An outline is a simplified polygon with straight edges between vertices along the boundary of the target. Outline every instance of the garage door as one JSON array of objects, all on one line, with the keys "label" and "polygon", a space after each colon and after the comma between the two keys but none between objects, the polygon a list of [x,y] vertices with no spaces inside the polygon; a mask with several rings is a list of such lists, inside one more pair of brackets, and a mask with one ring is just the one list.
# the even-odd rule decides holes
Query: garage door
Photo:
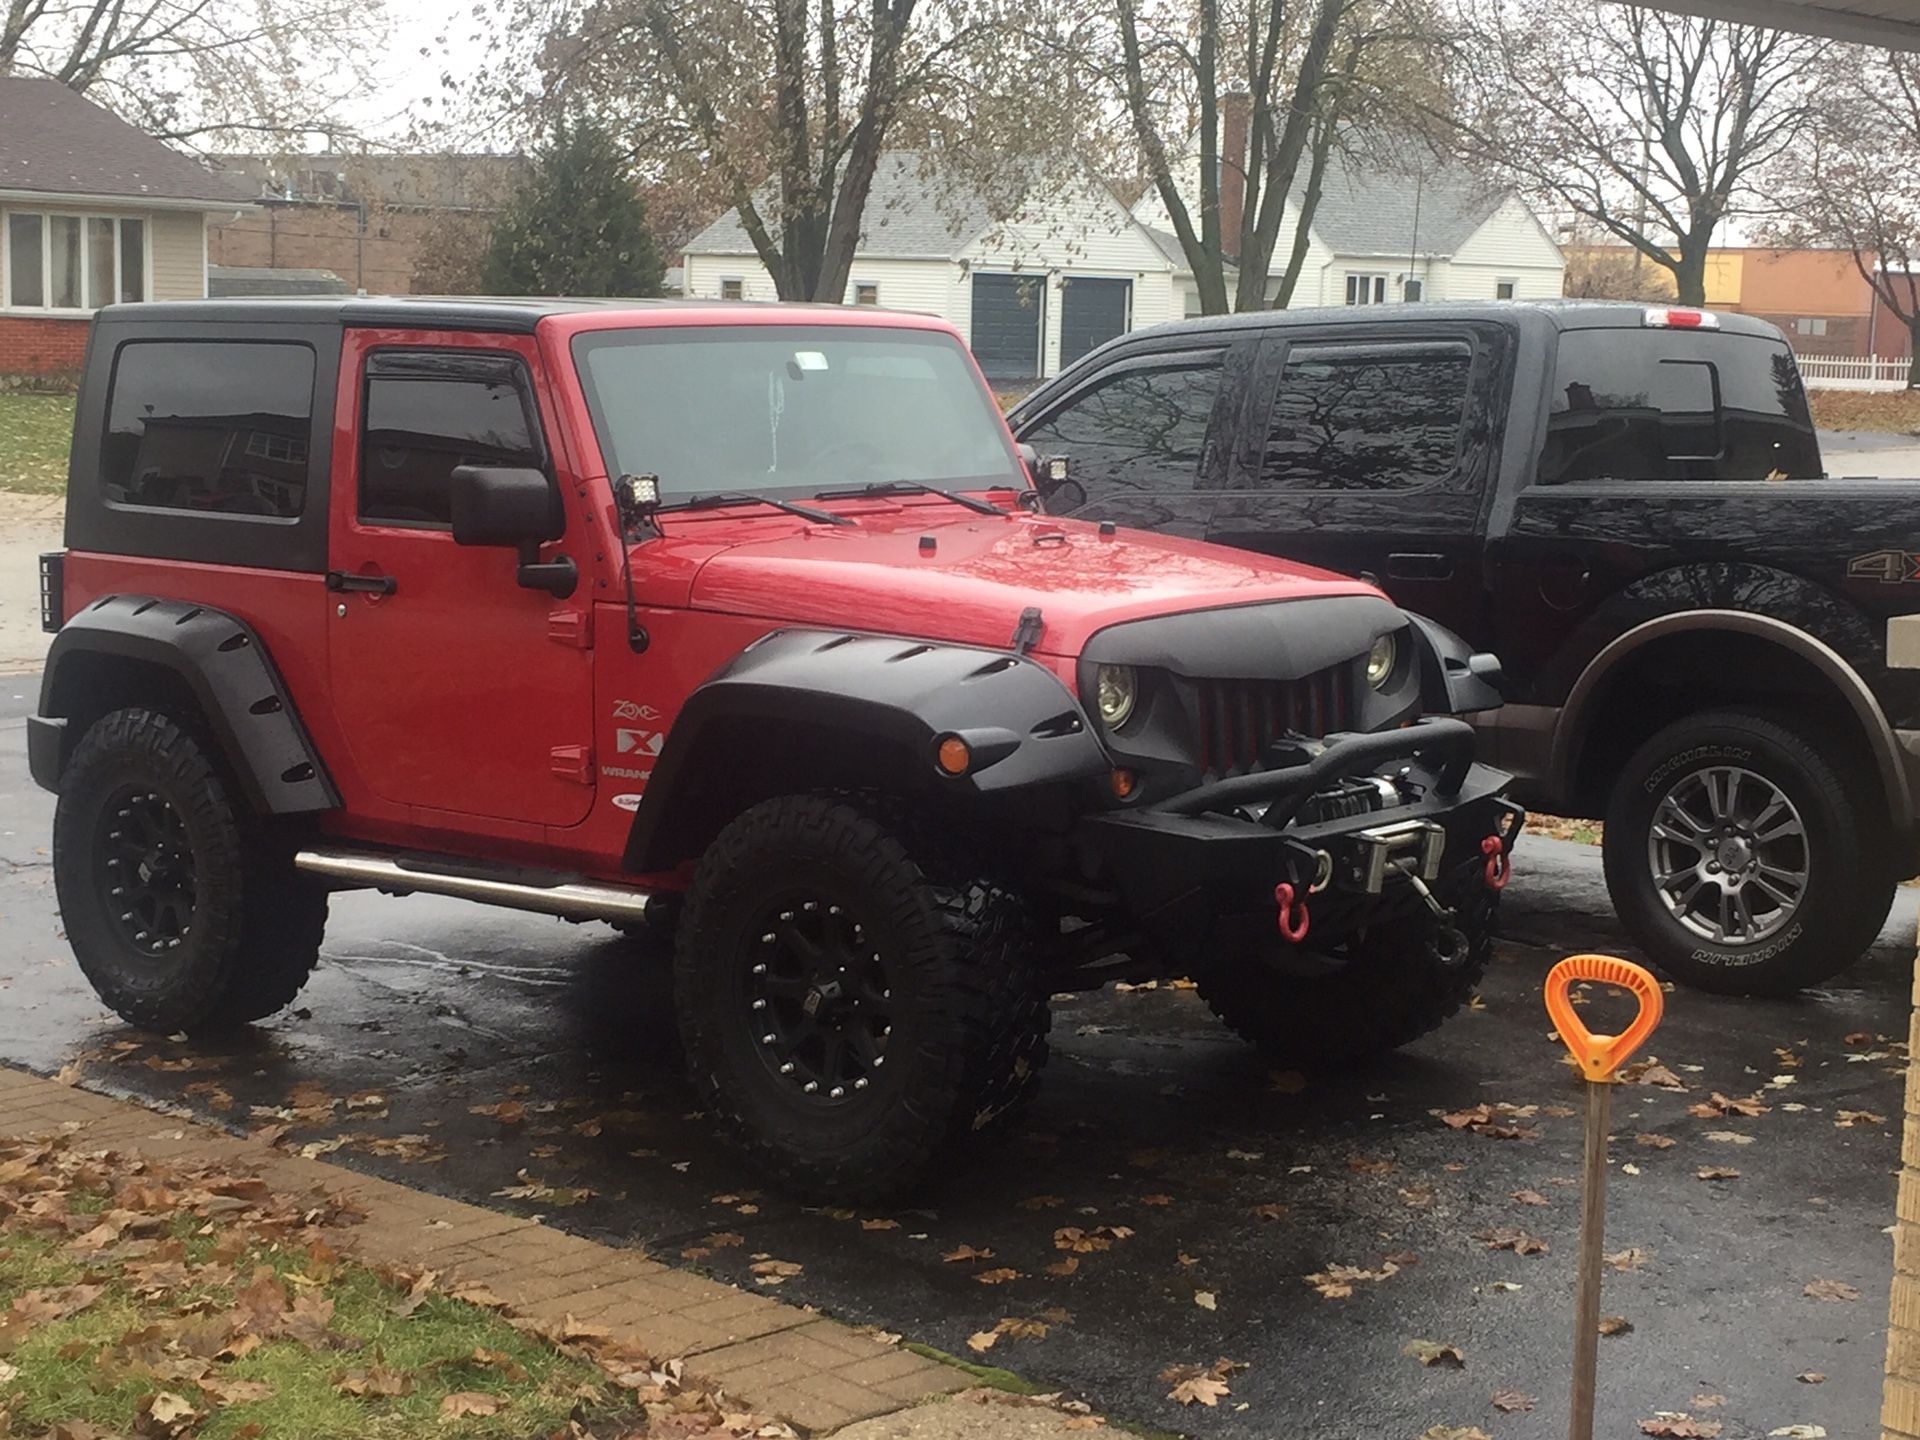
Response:
[{"label": "garage door", "polygon": [[996,380],[1025,380],[1039,377],[1044,329],[1045,277],[974,273],[971,284],[971,333],[973,353],[987,377]]},{"label": "garage door", "polygon": [[1061,366],[1065,366],[1106,342],[1127,332],[1131,298],[1131,281],[1122,279],[1095,279],[1068,276],[1062,285]]}]

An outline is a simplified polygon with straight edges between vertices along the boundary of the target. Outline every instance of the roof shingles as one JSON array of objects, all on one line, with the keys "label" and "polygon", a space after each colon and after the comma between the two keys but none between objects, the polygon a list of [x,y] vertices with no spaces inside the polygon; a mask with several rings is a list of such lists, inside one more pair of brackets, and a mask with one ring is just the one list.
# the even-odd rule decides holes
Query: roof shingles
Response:
[{"label": "roof shingles", "polygon": [[0,77],[0,196],[15,193],[146,200],[156,202],[205,202],[208,209],[247,204],[248,192],[54,80],[30,77]]}]

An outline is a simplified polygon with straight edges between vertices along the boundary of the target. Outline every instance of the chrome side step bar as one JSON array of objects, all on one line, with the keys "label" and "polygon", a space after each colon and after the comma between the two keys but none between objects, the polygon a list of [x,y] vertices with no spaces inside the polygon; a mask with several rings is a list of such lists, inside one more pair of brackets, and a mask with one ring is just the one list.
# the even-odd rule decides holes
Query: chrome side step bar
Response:
[{"label": "chrome side step bar", "polygon": [[340,881],[397,894],[432,893],[578,920],[642,919],[647,909],[649,897],[637,891],[589,882],[559,882],[547,886],[412,867],[392,857],[374,853],[337,850],[306,849],[295,853],[296,868]]}]

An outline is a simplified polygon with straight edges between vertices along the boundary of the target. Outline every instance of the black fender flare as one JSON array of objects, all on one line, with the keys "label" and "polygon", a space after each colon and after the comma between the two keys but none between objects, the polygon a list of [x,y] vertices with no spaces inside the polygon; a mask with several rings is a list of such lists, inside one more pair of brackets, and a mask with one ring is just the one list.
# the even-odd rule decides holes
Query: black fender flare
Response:
[{"label": "black fender flare", "polygon": [[[105,596],[74,615],[57,634],[48,653],[31,748],[35,781],[53,790],[78,738],[68,720],[90,715],[115,660],[160,667],[178,679],[192,696],[250,804],[260,814],[291,815],[337,808],[341,800],[266,648],[252,628],[229,612],[189,602],[136,595]],[[115,690],[117,703],[139,703]]]},{"label": "black fender flare", "polygon": [[1419,651],[1422,711],[1427,714],[1463,715],[1499,709],[1503,704],[1502,667],[1497,657],[1488,652],[1476,652],[1463,638],[1431,618],[1406,610]]},{"label": "black fender flare", "polygon": [[[658,871],[683,862],[702,846],[688,837],[723,826],[732,816],[714,813],[712,796],[724,789],[726,750],[715,751],[716,736],[751,729],[755,742],[777,753],[785,737],[829,734],[871,756],[875,776],[901,777],[920,791],[964,799],[1104,775],[1112,766],[1079,702],[1059,678],[1034,661],[1006,651],[901,638],[816,630],[781,630],[748,646],[692,693],[674,720],[634,817],[624,858],[630,872]],[[964,776],[947,776],[935,766],[935,746],[948,735],[966,741],[974,761]],[[796,773],[790,790],[819,789],[820,779]]]}]

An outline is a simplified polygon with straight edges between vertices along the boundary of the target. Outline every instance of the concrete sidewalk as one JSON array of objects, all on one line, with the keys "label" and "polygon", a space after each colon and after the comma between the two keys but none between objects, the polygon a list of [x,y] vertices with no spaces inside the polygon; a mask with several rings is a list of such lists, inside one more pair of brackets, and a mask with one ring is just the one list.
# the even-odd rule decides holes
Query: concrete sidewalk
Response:
[{"label": "concrete sidewalk", "polygon": [[273,1146],[0,1065],[0,1135],[16,1137],[63,1131],[81,1144],[157,1159],[207,1161],[259,1176],[283,1191],[322,1189],[350,1200],[369,1217],[351,1232],[345,1253],[364,1264],[422,1266],[440,1272],[440,1288],[483,1284],[511,1315],[556,1325],[570,1319],[605,1330],[659,1362],[683,1360],[687,1372],[755,1412],[779,1417],[811,1436],[838,1432],[848,1440],[1009,1440],[1094,1428],[1101,1421],[991,1392],[975,1392],[970,1374],[803,1309],[649,1260],[636,1252],[578,1238],[530,1220],[444,1198],[278,1150]]}]

